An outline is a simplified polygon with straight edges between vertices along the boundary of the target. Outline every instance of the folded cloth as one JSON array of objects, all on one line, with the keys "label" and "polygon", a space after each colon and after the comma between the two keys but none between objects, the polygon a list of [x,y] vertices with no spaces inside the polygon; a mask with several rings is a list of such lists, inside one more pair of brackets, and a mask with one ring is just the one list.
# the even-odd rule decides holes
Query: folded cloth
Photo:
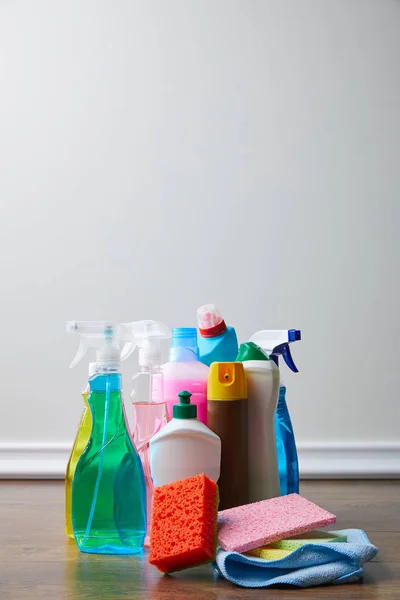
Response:
[{"label": "folded cloth", "polygon": [[233,583],[242,587],[267,587],[278,584],[288,584],[303,588],[330,583],[337,584],[357,581],[363,574],[363,564],[373,558],[378,553],[378,548],[371,544],[364,531],[356,529],[347,529],[333,532],[340,535],[346,534],[348,541],[339,543],[307,544],[295,550],[285,557],[278,560],[268,560],[224,550],[218,549],[216,559],[213,565],[218,573]]}]

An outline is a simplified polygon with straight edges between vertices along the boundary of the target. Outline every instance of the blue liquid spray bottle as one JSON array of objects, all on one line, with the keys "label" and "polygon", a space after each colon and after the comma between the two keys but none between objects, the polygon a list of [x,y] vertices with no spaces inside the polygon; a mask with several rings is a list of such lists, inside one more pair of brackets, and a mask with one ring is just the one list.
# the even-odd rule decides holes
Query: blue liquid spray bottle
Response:
[{"label": "blue liquid spray bottle", "polygon": [[[143,469],[129,432],[123,401],[120,368],[122,343],[128,344],[130,351],[135,348],[130,335],[126,339],[112,322],[71,321],[67,323],[67,332],[78,334],[81,340],[77,354],[70,366],[75,366],[83,357],[89,347],[96,347],[96,372],[89,380],[90,392],[88,402],[92,417],[92,428],[87,447],[82,453],[76,466],[72,486],[72,521],[75,539],[79,549],[83,552],[101,554],[133,554],[142,551],[146,528],[146,499]],[[128,356],[130,352],[126,351],[124,355]]]},{"label": "blue liquid spray bottle", "polygon": [[[281,379],[278,404],[275,421],[277,454],[279,476],[280,482],[280,491],[281,495],[285,495],[293,493],[299,493],[299,474],[298,459],[295,438],[289,412],[286,401],[286,387]],[[290,343],[296,342],[301,340],[301,330],[290,329],[292,330],[262,330],[253,335],[250,340],[262,348],[267,354],[271,356],[279,367],[279,356],[282,356],[286,364],[293,372],[297,373],[298,371],[290,352]]]}]

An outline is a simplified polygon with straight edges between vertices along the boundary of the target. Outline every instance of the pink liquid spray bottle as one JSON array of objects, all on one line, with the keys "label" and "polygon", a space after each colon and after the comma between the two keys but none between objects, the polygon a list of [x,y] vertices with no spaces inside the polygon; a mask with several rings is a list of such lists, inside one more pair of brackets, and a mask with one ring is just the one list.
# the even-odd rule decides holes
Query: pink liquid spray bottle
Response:
[{"label": "pink liquid spray bottle", "polygon": [[134,417],[133,436],[136,447],[142,462],[146,485],[147,525],[145,545],[149,545],[149,538],[151,527],[152,506],[154,486],[150,471],[149,448],[149,443],[152,437],[166,425],[168,418],[167,408],[164,396],[164,388],[163,373],[161,368],[162,362],[162,341],[171,338],[171,330],[162,323],[150,320],[144,320],[124,324],[120,327],[126,328],[131,334],[135,341],[125,346],[122,357],[132,352],[136,345],[139,349],[139,371],[133,375],[133,382],[132,401]]}]

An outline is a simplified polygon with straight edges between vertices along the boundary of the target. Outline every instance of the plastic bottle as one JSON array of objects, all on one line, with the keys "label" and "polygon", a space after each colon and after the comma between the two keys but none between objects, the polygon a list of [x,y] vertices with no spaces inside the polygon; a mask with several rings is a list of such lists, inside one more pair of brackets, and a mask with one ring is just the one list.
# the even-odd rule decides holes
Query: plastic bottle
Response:
[{"label": "plastic bottle", "polygon": [[172,335],[171,345],[169,353],[169,362],[165,363],[162,368],[164,376],[164,390],[168,413],[168,418],[172,418],[173,406],[176,402],[177,395],[183,390],[187,390],[192,394],[191,403],[197,405],[197,418],[207,426],[207,384],[209,368],[198,359],[197,332],[195,328],[173,328]]},{"label": "plastic bottle", "polygon": [[[278,467],[280,482],[280,491],[281,495],[285,495],[293,493],[299,493],[299,472],[297,451],[294,433],[286,401],[286,387],[281,379],[278,404],[276,415],[276,436]],[[296,374],[298,370],[291,356],[289,343],[301,340],[301,331],[293,329],[291,330],[267,330],[259,331],[251,337],[251,340],[258,345],[269,355],[273,358],[277,365],[279,365],[279,356],[282,355],[286,364]]]},{"label": "plastic bottle", "polygon": [[67,331],[80,334],[81,340],[77,355],[70,366],[73,367],[84,355],[88,347],[92,346],[96,347],[96,374],[89,379],[90,393],[88,400],[92,415],[93,425],[89,441],[76,466],[72,489],[72,519],[75,541],[82,552],[104,554],[132,554],[142,551],[146,526],[146,506],[144,476],[141,461],[135,449],[128,429],[121,391],[120,356],[119,342],[126,341],[119,337],[115,325],[109,322],[80,322],[74,321],[67,323]]},{"label": "plastic bottle", "polygon": [[[134,421],[133,438],[143,466],[146,488],[147,514],[147,532],[144,545],[149,545],[149,536],[151,528],[151,521],[153,494],[154,488],[150,470],[149,451],[149,440],[166,425],[168,419],[166,404],[164,396],[162,365],[162,341],[171,338],[171,331],[164,323],[148,320],[122,324],[121,326],[135,341],[131,343],[139,347],[139,372],[133,375],[133,384],[132,399],[134,415]],[[122,357],[133,348],[128,344],[122,353]]]},{"label": "plastic bottle", "polygon": [[238,343],[235,330],[232,326],[227,326],[225,322],[217,308],[214,304],[208,304],[200,307],[197,311],[197,316],[199,331],[198,344],[200,361],[209,366],[213,362],[230,362],[235,361],[238,351]]},{"label": "plastic bottle", "polygon": [[220,363],[214,362],[210,367],[208,386],[208,421],[210,429],[220,437],[222,446],[221,463],[221,472],[219,482],[220,510],[247,504],[249,496],[248,491],[248,411],[247,384],[243,364],[239,362]]},{"label": "plastic bottle", "polygon": [[221,450],[221,439],[197,418],[197,406],[190,403],[191,394],[187,391],[183,391],[178,394],[179,404],[173,405],[173,418],[167,425],[150,440],[150,458],[151,472],[155,486],[159,486],[203,473],[217,482],[220,474]]},{"label": "plastic bottle", "polygon": [[279,369],[273,360],[265,354],[261,348],[252,342],[241,344],[237,360],[242,362],[247,376],[248,398],[248,422],[249,494],[249,502],[255,502],[270,498],[280,496],[280,491],[276,448],[275,425],[275,416],[277,408],[280,382]]},{"label": "plastic bottle", "polygon": [[[72,522],[72,484],[76,466],[81,455],[88,443],[92,427],[92,421],[90,409],[88,404],[89,388],[89,383],[86,383],[85,387],[82,392],[84,407],[78,429],[67,466],[65,480],[65,532],[68,537],[74,538]],[[96,362],[89,363],[89,379],[96,373]]]}]

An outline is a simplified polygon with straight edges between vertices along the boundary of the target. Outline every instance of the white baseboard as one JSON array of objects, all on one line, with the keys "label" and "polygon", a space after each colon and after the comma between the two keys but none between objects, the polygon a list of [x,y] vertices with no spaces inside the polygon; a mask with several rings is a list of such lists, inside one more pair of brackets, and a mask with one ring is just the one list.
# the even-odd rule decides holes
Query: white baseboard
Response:
[{"label": "white baseboard", "polygon": [[400,443],[389,443],[383,442],[361,443],[307,443],[299,444],[298,449],[300,469],[300,474],[303,479],[315,479],[319,478],[328,479],[353,478],[400,478]]},{"label": "white baseboard", "polygon": [[[400,443],[374,443],[369,444],[363,443],[300,443],[298,447],[300,470],[300,474],[303,479],[312,478],[336,479],[341,478],[400,478]],[[0,479],[63,479],[71,447],[67,444],[41,444],[1,443],[0,448]]]},{"label": "white baseboard", "polygon": [[0,479],[64,479],[66,467],[72,445],[67,444],[49,443],[38,444],[34,443],[0,443]]}]

